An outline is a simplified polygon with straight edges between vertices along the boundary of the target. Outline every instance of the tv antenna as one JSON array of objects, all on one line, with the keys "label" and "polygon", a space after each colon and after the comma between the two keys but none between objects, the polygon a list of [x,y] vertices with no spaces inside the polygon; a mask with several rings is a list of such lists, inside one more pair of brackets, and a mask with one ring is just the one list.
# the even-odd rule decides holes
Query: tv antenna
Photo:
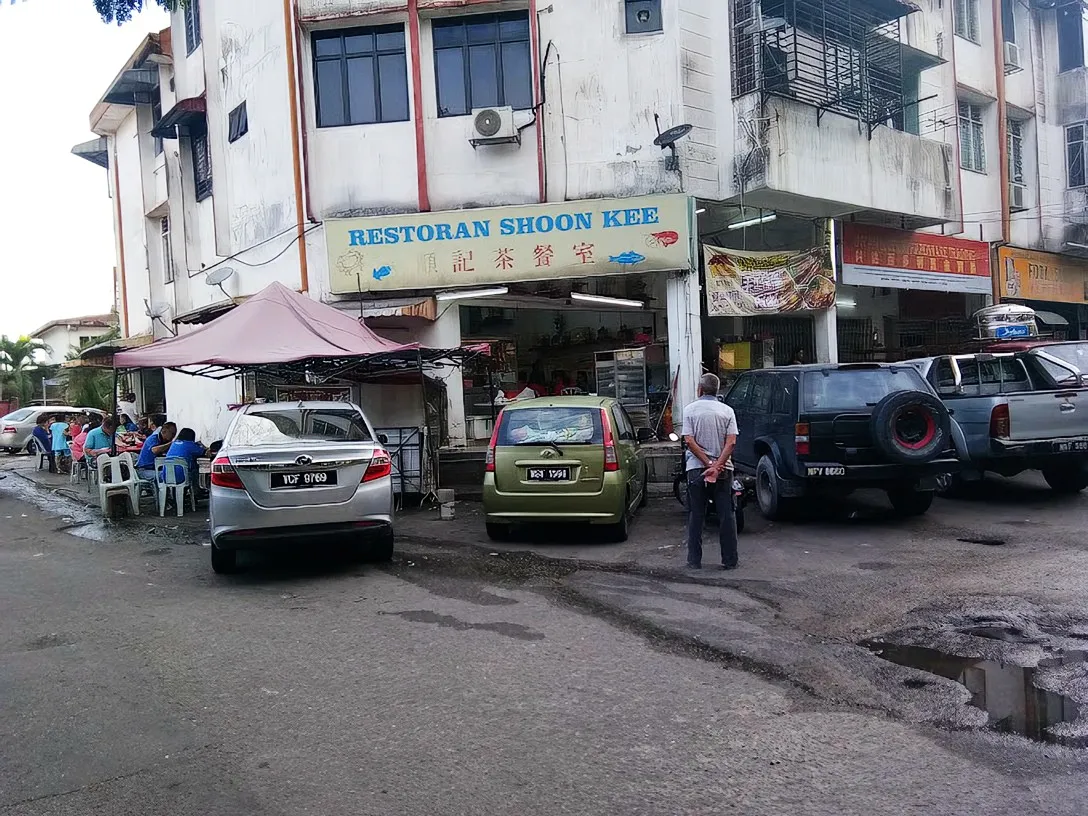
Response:
[{"label": "tv antenna", "polygon": [[210,286],[218,286],[223,293],[228,299],[232,299],[229,293],[224,289],[222,284],[235,274],[235,269],[229,266],[225,266],[216,269],[210,272],[206,276],[205,283]]},{"label": "tv antenna", "polygon": [[660,119],[659,114],[654,113],[655,125],[658,134],[653,143],[658,146],[663,150],[667,148],[671,150],[673,159],[677,159],[676,142],[688,135],[693,130],[693,125],[689,124],[681,124],[668,129],[662,132],[660,126]]},{"label": "tv antenna", "polygon": [[164,316],[170,312],[170,306],[166,304],[153,304],[145,298],[145,314],[152,319],[152,323],[158,322],[172,335],[176,336],[176,332],[163,320]]}]

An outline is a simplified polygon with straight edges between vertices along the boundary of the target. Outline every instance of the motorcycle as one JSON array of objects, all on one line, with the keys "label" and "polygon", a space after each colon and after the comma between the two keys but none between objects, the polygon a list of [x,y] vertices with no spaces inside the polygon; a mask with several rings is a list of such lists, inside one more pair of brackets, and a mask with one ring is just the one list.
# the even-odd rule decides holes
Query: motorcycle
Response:
[{"label": "motorcycle", "polygon": [[[686,447],[681,439],[675,432],[669,435],[670,441],[680,442],[680,458],[678,466],[674,472],[673,493],[678,502],[686,509],[688,505],[688,488],[686,470]],[[732,482],[730,494],[732,499],[737,532],[743,532],[745,524],[745,510],[748,500],[748,491],[743,483],[735,477]],[[707,518],[717,519],[714,499],[711,495],[707,500]]]}]

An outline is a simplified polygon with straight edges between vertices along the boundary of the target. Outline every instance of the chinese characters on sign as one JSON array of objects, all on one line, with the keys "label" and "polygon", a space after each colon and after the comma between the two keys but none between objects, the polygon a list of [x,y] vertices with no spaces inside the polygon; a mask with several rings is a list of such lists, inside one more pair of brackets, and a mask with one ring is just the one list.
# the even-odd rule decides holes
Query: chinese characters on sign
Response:
[{"label": "chinese characters on sign", "polygon": [[432,288],[641,272],[657,272],[691,268],[691,200],[683,194],[610,199],[355,219],[333,219],[325,222],[331,287],[334,293]]},{"label": "chinese characters on sign", "polygon": [[918,233],[857,224],[845,224],[843,230],[843,283],[878,287],[986,294],[991,292],[991,276],[988,244],[926,233]]}]

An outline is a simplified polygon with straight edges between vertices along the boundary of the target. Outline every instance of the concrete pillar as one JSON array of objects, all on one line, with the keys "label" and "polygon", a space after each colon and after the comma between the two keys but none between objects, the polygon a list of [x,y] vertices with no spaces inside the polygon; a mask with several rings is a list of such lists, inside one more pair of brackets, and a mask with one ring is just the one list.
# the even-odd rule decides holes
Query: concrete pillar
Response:
[{"label": "concrete pillar", "polygon": [[679,371],[674,397],[675,401],[672,413],[674,426],[679,427],[684,406],[695,399],[697,382],[701,372],[702,348],[700,288],[698,271],[686,271],[669,273],[666,292],[670,378],[676,378]]},{"label": "concrete pillar", "polygon": [[[452,366],[427,372],[432,376],[445,384],[447,400],[447,421],[450,446],[464,446],[466,442],[466,422],[464,400],[463,372],[460,366]],[[443,349],[461,348],[461,324],[458,303],[445,303],[439,302],[440,315],[437,320],[420,333],[419,342],[428,347]]]},{"label": "concrete pillar", "polygon": [[838,364],[837,333],[837,307],[833,306],[827,310],[815,311],[814,316],[814,322],[816,357],[816,362]]}]

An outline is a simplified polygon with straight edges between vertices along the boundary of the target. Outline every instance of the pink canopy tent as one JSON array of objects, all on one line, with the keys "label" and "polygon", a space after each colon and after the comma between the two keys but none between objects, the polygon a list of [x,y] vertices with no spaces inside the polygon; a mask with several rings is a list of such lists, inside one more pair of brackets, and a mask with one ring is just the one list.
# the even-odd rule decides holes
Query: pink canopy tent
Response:
[{"label": "pink canopy tent", "polygon": [[354,317],[331,306],[321,303],[274,282],[259,293],[220,317],[188,334],[158,341],[150,345],[116,353],[113,358],[115,369],[160,368],[173,369],[194,367],[235,370],[313,361],[327,361],[334,365],[343,364],[347,359],[394,355],[418,360],[422,347],[418,344],[399,344],[380,337]]}]

